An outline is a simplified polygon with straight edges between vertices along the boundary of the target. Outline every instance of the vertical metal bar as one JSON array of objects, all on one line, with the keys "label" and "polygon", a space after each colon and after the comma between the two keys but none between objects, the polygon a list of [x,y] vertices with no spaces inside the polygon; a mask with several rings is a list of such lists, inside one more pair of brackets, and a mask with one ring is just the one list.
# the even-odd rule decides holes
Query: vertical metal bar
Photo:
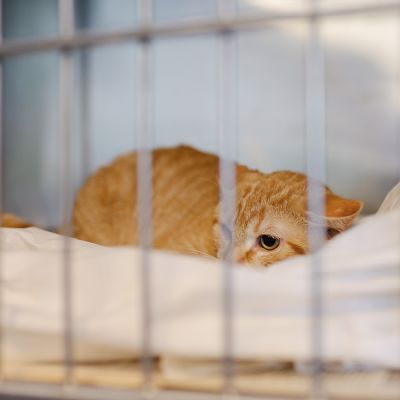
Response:
[{"label": "vertical metal bar", "polygon": [[[3,86],[4,60],[0,58],[0,225],[2,225],[2,216],[4,205],[3,189],[4,179],[4,156],[3,158],[4,150],[4,134],[3,129],[4,125],[3,120],[4,115],[3,114],[4,101],[3,96],[4,90]],[[0,324],[0,382],[4,380],[4,333],[3,329],[4,309],[4,290],[3,285],[4,269],[2,249],[0,248]],[[0,0],[0,46],[3,42],[3,0]]]},{"label": "vertical metal bar", "polygon": [[[236,38],[233,32],[226,31],[218,39],[218,87],[218,151],[220,158],[219,170],[220,186],[220,233],[221,237],[219,253],[222,262],[223,276],[223,376],[224,385],[223,390],[225,394],[233,394],[235,390],[234,383],[234,344],[233,321],[234,314],[233,293],[233,271],[232,267],[235,232],[236,178],[236,169],[235,165],[237,138],[237,95],[236,91],[237,85],[237,57]],[[220,19],[233,16],[236,10],[236,2],[232,0],[219,0],[219,13]]]},{"label": "vertical metal bar", "polygon": [[88,53],[91,49],[82,49],[80,56],[80,84],[79,88],[80,98],[80,120],[81,142],[81,175],[83,180],[85,180],[91,171],[92,161],[90,126],[90,79],[89,75],[90,61],[90,57]]},{"label": "vertical metal bar", "polygon": [[[399,263],[397,270],[398,299],[397,304],[398,310],[398,314],[397,323],[400,324],[400,265]],[[397,121],[397,127],[398,131],[397,136],[397,146],[396,146],[398,153],[396,154],[400,154],[400,118]],[[397,14],[397,37],[399,43],[400,33],[400,3]],[[400,215],[398,221],[398,251],[400,257]],[[397,175],[398,173],[397,180],[398,184],[400,181],[400,158],[398,155]],[[398,361],[400,362],[400,345],[399,348],[397,349],[399,357]],[[400,344],[400,331],[398,334],[398,343]],[[400,398],[400,387],[398,393],[398,398]],[[395,89],[398,94],[398,86]],[[399,101],[399,95],[397,95],[397,100]],[[398,73],[397,77],[400,78],[400,74]],[[399,102],[397,104],[399,108]],[[400,66],[398,64],[398,69]]]},{"label": "vertical metal bar", "polygon": [[[315,214],[321,216],[325,214],[325,190],[323,184],[326,180],[326,165],[325,158],[326,154],[325,135],[325,67],[323,50],[320,31],[320,22],[316,16],[309,20],[309,35],[306,56],[306,167],[308,178],[308,207],[310,214]],[[311,255],[311,276],[310,280],[311,286],[311,333],[312,381],[311,398],[324,399],[323,370],[323,260],[321,254],[315,254],[325,241],[326,229],[324,225],[313,224],[310,218],[309,223],[309,242]],[[318,11],[318,0],[308,0],[312,11]]]},{"label": "vertical metal bar", "polygon": [[[83,182],[88,176],[91,170],[92,164],[92,160],[90,128],[90,93],[91,89],[90,84],[90,54],[91,48],[81,48],[79,55],[79,81],[77,86],[79,91],[79,119],[80,139],[81,151],[80,149],[81,165],[81,178]],[[89,29],[90,31],[90,21],[89,14],[91,10],[88,2],[76,2],[77,9],[75,11],[80,21],[80,28]]]},{"label": "vertical metal bar", "polygon": [[[66,386],[73,384],[74,373],[73,344],[73,326],[72,303],[72,269],[70,249],[71,221],[72,188],[71,185],[71,167],[70,163],[71,153],[71,136],[72,116],[73,56],[72,51],[68,49],[62,49],[60,56],[60,125],[62,149],[62,196],[63,226],[62,232],[64,236],[63,249],[63,265],[62,296],[64,315],[63,314],[64,337],[64,383]],[[72,36],[74,31],[74,0],[59,0],[59,26],[60,34],[65,37]]]},{"label": "vertical metal bar", "polygon": [[[152,358],[152,335],[151,312],[151,267],[150,252],[152,245],[152,148],[153,144],[152,129],[152,95],[151,62],[151,44],[149,39],[144,38],[139,42],[138,55],[138,132],[137,138],[138,150],[137,182],[138,216],[138,226],[141,261],[141,276],[140,285],[142,308],[142,352],[141,361],[143,376],[143,391],[153,389],[153,372],[154,368]],[[143,28],[151,23],[152,15],[152,0],[139,0],[138,5],[139,22]]]}]

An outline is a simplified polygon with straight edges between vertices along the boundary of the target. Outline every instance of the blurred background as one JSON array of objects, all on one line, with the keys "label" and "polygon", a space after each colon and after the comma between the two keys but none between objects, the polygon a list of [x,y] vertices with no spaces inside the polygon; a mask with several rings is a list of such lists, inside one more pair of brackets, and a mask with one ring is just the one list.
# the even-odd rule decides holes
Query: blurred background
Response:
[{"label": "blurred background", "polygon": [[[320,24],[326,62],[327,184],[342,195],[365,200],[365,213],[375,212],[387,192],[400,178],[399,152],[400,148],[400,12],[378,13],[327,18]],[[308,28],[305,22],[288,21],[266,25],[265,29],[238,33],[238,162],[265,172],[282,169],[305,171],[305,56]],[[59,126],[59,59],[56,53],[42,53],[6,60],[4,70],[4,149],[5,209],[43,226],[57,226],[61,220],[61,162],[63,149]],[[135,149],[137,130],[136,114],[137,86],[137,47],[133,42],[91,48],[75,53],[74,119],[72,136],[73,152],[72,158],[74,190],[78,188],[88,174],[120,154]],[[159,39],[153,43],[152,71],[154,80],[154,139],[156,146],[170,146],[185,142],[207,151],[217,151],[217,40],[215,36],[205,35],[194,37]],[[58,36],[57,0],[3,0],[3,28],[4,40]],[[110,30],[132,28],[137,23],[136,0],[76,0],[76,29],[81,30]],[[215,17],[217,13],[217,0],[154,0],[154,17],[157,22],[188,21]],[[308,6],[309,0],[240,0],[238,4],[238,13],[298,11]],[[320,0],[322,7],[340,6],[347,7],[380,2],[368,0]]]}]

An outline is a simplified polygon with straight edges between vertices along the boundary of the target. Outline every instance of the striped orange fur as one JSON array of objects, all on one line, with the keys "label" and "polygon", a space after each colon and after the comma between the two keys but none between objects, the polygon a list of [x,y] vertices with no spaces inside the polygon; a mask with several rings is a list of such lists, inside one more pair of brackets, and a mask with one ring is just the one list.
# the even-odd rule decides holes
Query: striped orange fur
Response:
[{"label": "striped orange fur", "polygon": [[[219,167],[218,157],[186,146],[158,149],[153,152],[153,188],[152,221],[153,243],[155,248],[211,257],[219,257],[220,230],[218,225],[219,203],[218,171]],[[265,266],[294,255],[308,252],[307,223],[307,179],[305,175],[293,172],[283,171],[266,174],[237,165],[236,170],[237,180],[234,243],[233,256],[236,261]],[[138,243],[137,178],[137,153],[131,153],[120,157],[91,176],[78,193],[73,214],[74,236],[80,239],[105,245],[130,245]],[[362,208],[362,202],[339,197],[326,187],[326,215],[322,218],[331,232],[336,233],[348,228]],[[268,251],[260,245],[261,234],[279,239],[279,247]]]}]

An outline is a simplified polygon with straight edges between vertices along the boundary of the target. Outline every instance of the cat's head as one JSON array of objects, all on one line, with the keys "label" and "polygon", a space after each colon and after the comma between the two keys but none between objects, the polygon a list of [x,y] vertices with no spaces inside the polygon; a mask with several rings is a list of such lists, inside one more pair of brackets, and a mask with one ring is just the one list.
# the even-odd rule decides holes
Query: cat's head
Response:
[{"label": "cat's head", "polygon": [[[363,205],[362,201],[346,199],[336,195],[327,187],[323,187],[325,194],[325,216],[313,215],[307,210],[307,177],[303,174],[285,171],[276,172],[271,174],[263,174],[256,171],[238,170],[237,184],[236,207],[234,219],[235,223],[235,231],[233,237],[233,260],[237,262],[266,266],[291,256],[305,254],[309,250],[308,227],[309,221],[326,226],[326,237],[329,238],[351,226],[354,220],[361,210]],[[224,233],[220,236],[220,229],[217,223],[215,229],[215,235],[223,240]],[[221,249],[217,255],[221,258]]]}]

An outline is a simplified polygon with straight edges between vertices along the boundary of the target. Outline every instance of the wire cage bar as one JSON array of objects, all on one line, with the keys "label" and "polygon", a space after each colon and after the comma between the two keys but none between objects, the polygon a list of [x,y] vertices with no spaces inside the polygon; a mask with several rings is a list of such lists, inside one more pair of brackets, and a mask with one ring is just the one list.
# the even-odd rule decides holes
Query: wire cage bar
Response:
[{"label": "wire cage bar", "polygon": [[[326,182],[325,137],[325,74],[323,48],[318,18],[310,18],[308,29],[309,33],[306,54],[306,138],[305,142],[306,166],[306,174],[308,178],[308,211],[317,215],[325,215],[325,188],[318,182]],[[310,279],[311,293],[310,306],[311,316],[310,337],[312,353],[312,398],[325,398],[323,374],[323,353],[324,337],[323,314],[323,260],[321,254],[316,252],[323,246],[326,229],[325,225],[315,225],[310,218],[309,223],[309,244],[312,255],[311,260],[311,274]],[[319,0],[310,0],[310,8],[317,14],[319,7]]]},{"label": "wire cage bar", "polygon": [[[139,24],[135,29],[93,33],[79,33],[74,30],[74,0],[59,0],[59,13],[60,35],[54,38],[4,42],[0,36],[0,113],[1,117],[2,63],[8,58],[35,52],[58,50],[60,57],[60,124],[64,150],[62,164],[64,231],[62,298],[64,309],[64,388],[54,385],[36,385],[3,381],[0,385],[0,397],[6,398],[12,394],[22,397],[88,399],[128,399],[141,398],[153,389],[153,376],[154,372],[152,343],[151,298],[152,195],[153,104],[152,40],[165,37],[181,37],[192,35],[217,34],[218,72],[218,145],[220,160],[221,235],[222,239],[221,252],[223,281],[222,296],[222,328],[224,393],[230,395],[235,393],[234,348],[234,301],[233,297],[234,279],[232,270],[234,233],[234,216],[236,181],[234,161],[237,157],[237,44],[235,35],[238,31],[253,29],[265,29],[271,22],[293,20],[306,20],[309,25],[309,35],[306,56],[306,167],[309,178],[309,210],[322,216],[324,209],[324,191],[315,181],[325,181],[325,71],[323,47],[319,25],[321,19],[332,17],[400,10],[400,1],[383,1],[379,4],[329,8],[320,8],[318,0],[309,0],[309,9],[302,12],[248,15],[239,15],[236,11],[236,0],[218,0],[219,10],[217,18],[163,25],[153,21],[152,2],[148,0],[138,0]],[[141,250],[141,278],[139,285],[142,310],[142,347],[141,362],[143,378],[143,391],[128,390],[96,389],[74,385],[74,358],[72,286],[72,265],[70,253],[71,180],[71,128],[74,79],[73,72],[73,50],[119,42],[133,41],[137,43],[138,89],[138,176],[138,227]],[[312,259],[310,282],[311,288],[310,310],[311,342],[314,363],[312,367],[312,398],[324,399],[323,370],[324,331],[323,320],[323,260],[316,254]],[[309,238],[313,253],[320,248],[325,227],[310,224]],[[183,392],[160,392],[155,395],[160,399],[186,399],[189,395]],[[191,398],[221,398],[217,395],[192,393]],[[3,368],[2,339],[0,331],[0,373]],[[74,386],[73,393],[64,389]],[[0,207],[2,195],[2,188],[0,183]],[[3,305],[0,300],[0,318]]]},{"label": "wire cage bar", "polygon": [[[152,381],[154,369],[152,358],[151,288],[151,267],[150,252],[152,245],[152,156],[153,140],[152,117],[152,51],[150,42],[146,37],[139,41],[138,56],[138,123],[137,146],[139,151],[138,156],[137,183],[138,207],[138,222],[139,242],[141,249],[141,278],[139,290],[141,294],[142,318],[142,327],[141,331],[142,341],[142,350],[141,361],[143,377],[143,389],[147,391],[151,390],[153,385]],[[145,27],[150,25],[152,20],[152,3],[145,0],[139,0],[138,5],[139,25]]]},{"label": "wire cage bar", "polygon": [[[233,320],[234,316],[233,279],[232,263],[234,258],[233,251],[235,238],[234,215],[236,196],[236,173],[234,160],[237,159],[237,79],[236,75],[237,63],[236,38],[233,32],[224,32],[219,39],[218,48],[219,59],[218,74],[219,87],[218,92],[218,151],[220,158],[219,172],[220,184],[220,233],[221,239],[220,248],[223,270],[223,310],[222,314],[223,322],[223,337],[224,351],[223,358],[224,392],[229,395],[235,392],[234,377],[234,333]],[[235,0],[220,0],[218,4],[219,16],[221,20],[235,14],[237,5]]]},{"label": "wire cage bar", "polygon": [[[73,55],[71,49],[62,49],[60,56],[60,121],[62,152],[62,191],[63,231],[64,236],[63,247],[63,262],[62,299],[64,314],[64,384],[69,385],[73,384],[74,366],[73,312],[72,295],[73,288],[72,283],[71,242],[71,200],[72,196],[71,175],[71,127],[73,115],[72,114],[73,63]],[[61,0],[59,3],[59,22],[60,32],[64,37],[72,36],[74,31],[74,2],[71,0]]]},{"label": "wire cage bar", "polygon": [[[3,83],[3,75],[4,60],[0,58],[0,210],[3,210],[3,178],[4,174],[3,169],[3,90],[4,92]],[[4,370],[4,356],[3,352],[4,344],[4,333],[2,329],[0,331],[0,382],[4,381],[3,380]],[[0,1],[0,47],[3,43],[3,3],[4,2]],[[0,289],[0,324],[3,325],[3,303],[3,290]],[[3,280],[3,263],[2,250],[0,246],[0,282],[4,281]]]},{"label": "wire cage bar", "polygon": [[50,51],[65,48],[79,48],[132,41],[138,41],[151,38],[177,37],[215,33],[222,33],[228,31],[238,31],[258,29],[263,29],[269,24],[274,22],[296,20],[305,20],[315,18],[319,19],[342,16],[342,17],[365,14],[373,14],[378,12],[397,11],[400,6],[400,1],[383,1],[379,4],[372,4],[360,6],[336,7],[312,12],[307,11],[288,13],[260,13],[256,15],[246,15],[220,19],[206,19],[198,21],[184,22],[178,22],[171,24],[154,23],[150,26],[110,32],[75,33],[72,37],[61,36],[52,38],[29,40],[15,40],[8,42],[4,42],[0,48],[0,58],[9,57],[30,53]]}]

